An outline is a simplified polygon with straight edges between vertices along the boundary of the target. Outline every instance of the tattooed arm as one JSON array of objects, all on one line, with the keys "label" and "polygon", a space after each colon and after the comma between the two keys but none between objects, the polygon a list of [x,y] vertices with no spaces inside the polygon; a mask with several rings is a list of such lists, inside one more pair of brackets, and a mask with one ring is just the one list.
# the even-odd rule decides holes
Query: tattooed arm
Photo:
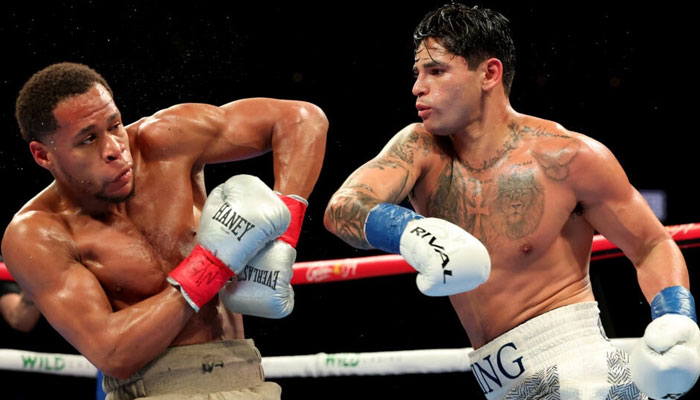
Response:
[{"label": "tattooed arm", "polygon": [[324,224],[327,229],[353,247],[364,249],[371,248],[364,235],[364,223],[370,210],[379,203],[399,203],[407,196],[421,175],[425,156],[429,152],[431,140],[427,133],[417,131],[415,123],[398,132],[378,155],[352,173],[330,200],[325,213]]},{"label": "tattooed arm", "polygon": [[682,253],[668,232],[654,214],[642,196],[631,184],[621,166],[611,152],[603,145],[589,138],[582,137],[581,145],[573,162],[570,181],[573,186],[577,199],[583,206],[584,217],[597,231],[620,247],[636,268],[639,284],[645,296],[650,303],[656,293],[666,287],[678,285],[688,288],[689,282],[687,269]]}]

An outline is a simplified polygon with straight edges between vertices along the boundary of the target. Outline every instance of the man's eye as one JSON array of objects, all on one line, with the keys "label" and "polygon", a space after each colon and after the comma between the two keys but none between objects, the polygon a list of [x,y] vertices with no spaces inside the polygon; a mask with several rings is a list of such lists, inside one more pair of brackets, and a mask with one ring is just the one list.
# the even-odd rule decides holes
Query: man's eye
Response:
[{"label": "man's eye", "polygon": [[81,142],[81,144],[89,144],[93,142],[96,138],[96,136],[94,135],[88,135],[88,136],[84,138]]},{"label": "man's eye", "polygon": [[121,125],[121,122],[117,122],[117,123],[109,128],[110,131],[115,131],[119,129]]}]

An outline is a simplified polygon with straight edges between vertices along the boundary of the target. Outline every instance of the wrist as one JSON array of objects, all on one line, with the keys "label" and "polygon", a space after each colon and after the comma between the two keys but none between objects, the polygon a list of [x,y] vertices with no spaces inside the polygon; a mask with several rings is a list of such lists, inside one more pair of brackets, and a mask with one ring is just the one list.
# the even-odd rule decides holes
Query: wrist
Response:
[{"label": "wrist", "polygon": [[192,251],[176,268],[172,270],[167,279],[169,283],[178,288],[183,296],[191,307],[198,312],[200,308],[210,301],[234,274],[234,272],[208,250],[200,245],[197,245]]},{"label": "wrist", "polygon": [[400,239],[408,223],[416,219],[422,219],[423,217],[411,210],[397,205],[385,203],[380,203],[370,210],[364,225],[364,231],[367,242],[373,247],[377,249],[396,254],[400,254]]},{"label": "wrist", "polygon": [[279,198],[283,201],[289,210],[291,218],[287,230],[278,238],[281,240],[289,244],[293,247],[296,247],[300,234],[306,210],[308,205],[308,201],[300,196],[296,195],[283,195],[278,193]]},{"label": "wrist", "polygon": [[682,286],[672,286],[664,289],[656,294],[651,303],[652,320],[669,313],[684,315],[690,318],[697,323],[694,298],[688,289]]}]

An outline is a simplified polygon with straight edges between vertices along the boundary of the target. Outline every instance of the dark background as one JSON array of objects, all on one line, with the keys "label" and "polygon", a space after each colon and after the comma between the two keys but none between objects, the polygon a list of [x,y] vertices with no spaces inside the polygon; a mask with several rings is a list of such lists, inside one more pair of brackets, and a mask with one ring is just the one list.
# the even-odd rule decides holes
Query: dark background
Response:
[{"label": "dark background", "polygon": [[[354,250],[322,229],[322,213],[330,196],[356,167],[376,154],[394,133],[417,118],[411,89],[413,55],[412,30],[425,12],[445,2],[328,2],[321,5],[265,2],[219,4],[201,1],[181,6],[125,1],[108,4],[55,2],[50,5],[18,4],[0,6],[0,49],[2,56],[0,80],[0,183],[0,226],[3,230],[17,209],[52,180],[48,173],[33,163],[13,117],[16,94],[32,73],[56,61],[84,62],[104,74],[127,123],[182,101],[221,104],[240,98],[261,96],[307,100],[322,107],[330,120],[326,158],[320,180],[312,196],[298,251],[298,261],[365,256],[379,253]],[[669,1],[651,7],[585,2],[553,4],[526,2],[479,1],[480,5],[496,8],[511,19],[519,58],[511,101],[516,111],[551,119],[603,142],[615,153],[636,188],[665,190],[668,206],[666,225],[700,221],[694,193],[698,141],[690,108],[697,88],[694,55],[697,37],[688,11]],[[466,347],[470,345],[447,299],[423,297],[415,288],[413,274],[348,282],[297,286],[295,313],[280,321],[246,318],[246,335],[253,338],[264,356]],[[471,373],[404,376],[279,379],[285,399],[449,397],[467,392],[460,398],[482,398]],[[609,337],[640,337],[649,319],[649,309],[637,285],[633,267],[625,258],[593,263],[592,279]],[[65,393],[74,398],[92,398],[95,380],[0,371],[0,399],[30,399]],[[43,321],[29,334],[15,333],[0,321],[0,347],[63,353],[76,353]],[[253,160],[207,168],[207,182],[209,189],[235,173],[254,173],[271,183],[270,155]],[[692,282],[700,250],[686,250]]]}]

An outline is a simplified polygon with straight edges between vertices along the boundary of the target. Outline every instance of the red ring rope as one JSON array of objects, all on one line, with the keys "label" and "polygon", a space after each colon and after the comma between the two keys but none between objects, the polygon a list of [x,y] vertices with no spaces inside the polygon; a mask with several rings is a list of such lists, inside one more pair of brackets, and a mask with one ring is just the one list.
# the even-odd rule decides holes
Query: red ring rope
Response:
[{"label": "red ring rope", "polygon": [[[410,273],[415,271],[401,256],[392,254],[388,255],[304,262],[295,263],[292,281],[293,285],[312,283],[327,282]],[[681,248],[700,247],[700,224],[696,223],[683,224],[665,227]],[[622,251],[615,245],[601,235],[595,235],[593,239],[591,261],[619,257],[623,255]]]},{"label": "red ring rope", "polygon": [[[372,277],[395,275],[416,272],[400,255],[387,255],[303,262],[294,263],[294,273],[291,283],[294,285],[349,280]],[[700,247],[700,224],[696,223],[684,224],[665,227],[681,249],[696,247]],[[601,235],[595,235],[593,239],[591,261],[620,257],[624,254],[618,247]],[[0,261],[0,280],[14,280],[7,270],[4,263]]]}]

